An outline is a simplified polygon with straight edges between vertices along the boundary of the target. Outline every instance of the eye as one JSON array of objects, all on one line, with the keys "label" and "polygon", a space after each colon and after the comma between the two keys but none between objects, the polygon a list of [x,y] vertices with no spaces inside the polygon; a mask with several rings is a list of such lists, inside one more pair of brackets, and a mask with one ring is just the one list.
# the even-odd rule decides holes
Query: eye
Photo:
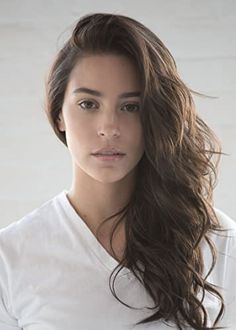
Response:
[{"label": "eye", "polygon": [[130,112],[135,112],[139,111],[139,105],[137,104],[127,104],[123,106],[126,107],[127,111]]},{"label": "eye", "polygon": [[[85,110],[88,109],[92,109],[96,108],[96,106],[94,102],[90,100],[85,100],[83,101],[79,103],[78,103],[81,108]],[[126,108],[126,111],[131,112],[138,112],[139,110],[139,105],[137,104],[125,104],[122,108],[122,109]],[[95,106],[95,107],[93,106],[94,104]]]},{"label": "eye", "polygon": [[[80,101],[79,106],[83,109],[92,109],[91,105],[94,105],[95,103],[89,100],[86,100],[81,102]],[[84,104],[85,104],[85,106],[81,105]],[[87,107],[86,105],[87,103]]]}]

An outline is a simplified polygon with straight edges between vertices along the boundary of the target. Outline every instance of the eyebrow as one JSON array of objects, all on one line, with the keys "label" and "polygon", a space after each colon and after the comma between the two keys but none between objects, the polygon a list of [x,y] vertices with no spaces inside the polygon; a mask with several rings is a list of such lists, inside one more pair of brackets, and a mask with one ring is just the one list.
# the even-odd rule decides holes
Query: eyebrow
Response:
[{"label": "eyebrow", "polygon": [[[79,87],[81,88],[76,88],[73,92],[73,94],[78,93],[87,93],[95,96],[104,97],[104,94],[98,91],[94,90],[84,87]],[[141,96],[141,92],[137,91],[133,91],[135,92],[129,92],[123,93],[117,96],[120,98],[136,97]]]}]

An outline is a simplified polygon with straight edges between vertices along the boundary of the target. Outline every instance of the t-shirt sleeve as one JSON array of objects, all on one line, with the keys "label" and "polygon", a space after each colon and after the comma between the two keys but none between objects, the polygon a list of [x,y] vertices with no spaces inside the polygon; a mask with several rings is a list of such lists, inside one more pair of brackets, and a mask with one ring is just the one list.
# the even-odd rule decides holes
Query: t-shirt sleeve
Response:
[{"label": "t-shirt sleeve", "polygon": [[229,247],[227,255],[224,282],[223,284],[225,289],[225,302],[226,308],[224,316],[224,319],[229,329],[236,329],[236,274],[236,237],[235,232],[230,240],[230,242]]},{"label": "t-shirt sleeve", "polygon": [[23,329],[19,327],[17,319],[12,315],[11,307],[8,287],[9,289],[8,281],[9,277],[8,276],[7,268],[4,256],[3,249],[3,245],[0,240],[0,330],[10,330]]}]

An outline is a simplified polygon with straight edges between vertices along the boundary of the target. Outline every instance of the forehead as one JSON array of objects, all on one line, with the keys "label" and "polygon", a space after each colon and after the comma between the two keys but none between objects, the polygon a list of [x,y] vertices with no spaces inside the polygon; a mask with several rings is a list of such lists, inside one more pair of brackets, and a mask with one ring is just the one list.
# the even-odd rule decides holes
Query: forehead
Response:
[{"label": "forehead", "polygon": [[69,81],[71,85],[79,84],[93,84],[103,86],[104,84],[104,87],[110,85],[114,86],[118,85],[123,85],[123,89],[132,87],[135,88],[140,88],[140,78],[137,66],[131,59],[123,55],[105,54],[100,55],[87,55],[83,57],[78,60],[70,74]]}]

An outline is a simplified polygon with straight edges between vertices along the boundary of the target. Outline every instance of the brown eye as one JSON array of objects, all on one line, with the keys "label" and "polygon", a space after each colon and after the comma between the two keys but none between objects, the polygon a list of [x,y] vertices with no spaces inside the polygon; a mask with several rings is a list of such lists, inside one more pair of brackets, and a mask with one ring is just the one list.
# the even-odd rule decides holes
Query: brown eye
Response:
[{"label": "brown eye", "polygon": [[138,112],[139,110],[139,105],[137,104],[127,104],[123,106],[126,107],[126,111],[131,112]]},{"label": "brown eye", "polygon": [[[79,106],[83,109],[92,109],[93,107],[91,106],[95,104],[95,103],[91,101],[87,100],[88,101],[83,101],[79,103]],[[83,105],[84,103],[85,105],[86,106]]]}]

